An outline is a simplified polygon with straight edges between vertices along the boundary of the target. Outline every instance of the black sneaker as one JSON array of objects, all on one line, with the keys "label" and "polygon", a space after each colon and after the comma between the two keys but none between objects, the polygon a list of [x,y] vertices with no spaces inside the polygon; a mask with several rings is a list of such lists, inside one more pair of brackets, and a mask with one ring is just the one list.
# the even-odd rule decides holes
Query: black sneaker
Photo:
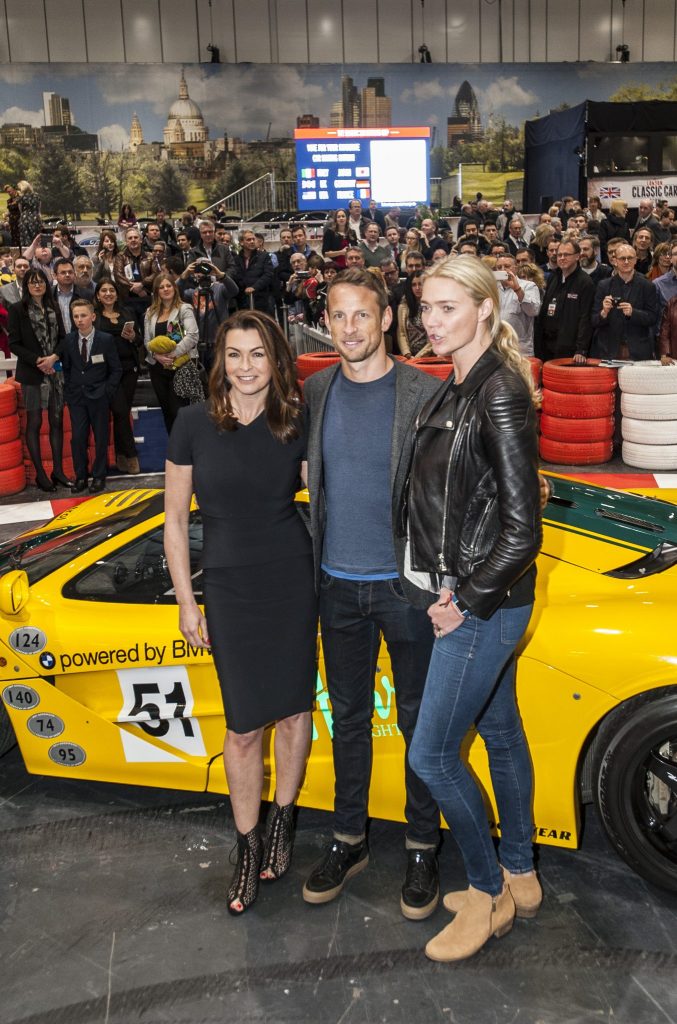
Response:
[{"label": "black sneaker", "polygon": [[312,871],[303,888],[302,895],[306,902],[317,904],[329,902],[339,895],[348,879],[359,873],[368,865],[369,857],[366,840],[353,845],[334,839],[325,856]]},{"label": "black sneaker", "polygon": [[421,920],[427,918],[436,908],[439,898],[439,876],[436,849],[409,849],[407,871],[402,889],[401,902],[401,912],[407,918],[413,920]]}]

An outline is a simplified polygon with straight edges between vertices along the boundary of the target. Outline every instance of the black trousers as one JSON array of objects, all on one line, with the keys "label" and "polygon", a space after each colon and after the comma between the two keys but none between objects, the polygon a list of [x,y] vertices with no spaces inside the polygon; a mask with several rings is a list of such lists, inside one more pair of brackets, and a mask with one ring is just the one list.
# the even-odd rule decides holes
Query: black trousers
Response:
[{"label": "black trousers", "polygon": [[133,458],[137,456],[137,451],[134,440],[133,430],[130,421],[131,410],[138,376],[138,369],[136,367],[124,371],[120,382],[109,407],[113,415],[114,440],[116,455],[121,455],[126,458]]},{"label": "black trousers", "polygon": [[89,429],[92,428],[95,444],[95,456],[90,475],[95,478],[105,478],[107,474],[107,455],[109,420],[109,401],[104,397],[99,399],[82,399],[76,404],[69,403],[72,429],[71,446],[76,479],[87,479],[89,475],[87,452]]},{"label": "black trousers", "polygon": [[174,370],[166,369],[158,363],[152,363],[150,367],[150,378],[162,412],[168,436],[178,413],[179,409],[189,404],[189,400],[178,396],[173,389]]}]

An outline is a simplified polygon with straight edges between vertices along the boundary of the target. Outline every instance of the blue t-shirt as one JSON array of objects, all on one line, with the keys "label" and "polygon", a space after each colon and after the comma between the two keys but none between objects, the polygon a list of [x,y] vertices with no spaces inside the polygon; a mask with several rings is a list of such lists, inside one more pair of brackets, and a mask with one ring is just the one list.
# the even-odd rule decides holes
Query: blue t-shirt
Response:
[{"label": "blue t-shirt", "polygon": [[323,454],[324,488],[327,512],[321,567],[331,575],[349,579],[390,579],[398,576],[392,529],[390,468],[392,435],[395,410],[396,374],[394,368],[376,381],[361,383],[352,382],[340,371],[336,374],[328,395],[323,424]]}]

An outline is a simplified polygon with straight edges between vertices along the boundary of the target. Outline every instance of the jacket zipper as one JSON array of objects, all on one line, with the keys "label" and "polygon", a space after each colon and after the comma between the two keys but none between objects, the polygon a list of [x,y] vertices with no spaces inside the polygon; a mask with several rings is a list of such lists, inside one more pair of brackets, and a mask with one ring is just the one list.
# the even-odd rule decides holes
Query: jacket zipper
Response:
[{"label": "jacket zipper", "polygon": [[470,401],[468,401],[457,423],[457,428],[450,453],[445,487],[443,521],[442,528],[441,550],[438,554],[438,568],[445,572],[449,571],[446,562],[444,553],[446,546],[446,539],[448,515],[448,498],[454,458],[458,445],[459,438],[470,408]]},{"label": "jacket zipper", "polygon": [[476,552],[478,539],[480,538],[486,522],[494,503],[494,499],[490,498],[487,503],[480,519],[474,532],[473,539],[471,546],[470,559],[471,563],[473,563]]}]

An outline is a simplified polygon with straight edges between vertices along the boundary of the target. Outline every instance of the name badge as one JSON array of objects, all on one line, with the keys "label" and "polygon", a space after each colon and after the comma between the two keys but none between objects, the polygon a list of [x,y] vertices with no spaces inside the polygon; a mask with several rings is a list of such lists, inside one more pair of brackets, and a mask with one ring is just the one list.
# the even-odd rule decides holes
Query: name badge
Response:
[{"label": "name badge", "polygon": [[578,298],[578,294],[576,293],[568,293],[566,297],[567,297],[567,299],[577,300]]},{"label": "name badge", "polygon": [[551,301],[547,308],[547,315],[551,317],[555,315],[556,309],[556,301]]},{"label": "name badge", "polygon": [[91,363],[105,363],[105,358],[103,354],[96,354],[91,356]]}]

